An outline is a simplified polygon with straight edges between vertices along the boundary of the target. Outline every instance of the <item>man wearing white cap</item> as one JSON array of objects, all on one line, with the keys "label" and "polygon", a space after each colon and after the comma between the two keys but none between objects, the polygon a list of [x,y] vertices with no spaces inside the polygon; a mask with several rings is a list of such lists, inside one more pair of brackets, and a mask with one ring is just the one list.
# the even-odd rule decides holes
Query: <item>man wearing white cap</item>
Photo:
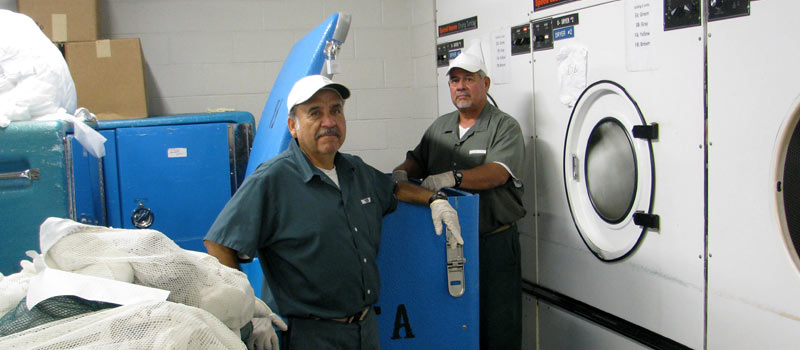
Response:
[{"label": "man wearing white cap", "polygon": [[408,152],[405,161],[394,170],[393,176],[398,182],[411,177],[423,179],[422,186],[433,191],[446,187],[452,187],[479,194],[480,320],[480,349],[521,349],[521,271],[519,237],[515,222],[526,214],[522,202],[523,187],[520,179],[524,156],[524,141],[519,124],[515,119],[487,102],[487,95],[490,84],[479,41],[450,62],[448,73],[451,98],[457,110],[437,118],[424,134],[421,141],[414,150]]},{"label": "man wearing white cap", "polygon": [[441,234],[443,222],[451,239],[462,244],[457,214],[441,192],[435,192],[407,183],[397,183],[356,156],[338,152],[346,137],[344,102],[351,94],[346,87],[318,74],[297,80],[287,98],[288,126],[294,140],[284,152],[260,165],[244,182],[218,216],[205,238],[208,251],[225,265],[239,269],[239,256],[258,256],[279,312],[288,318],[289,328],[282,335],[281,343],[285,349],[379,349],[377,321],[371,306],[376,303],[380,285],[376,261],[381,232],[382,217],[396,209],[397,200],[430,206],[437,235]]}]

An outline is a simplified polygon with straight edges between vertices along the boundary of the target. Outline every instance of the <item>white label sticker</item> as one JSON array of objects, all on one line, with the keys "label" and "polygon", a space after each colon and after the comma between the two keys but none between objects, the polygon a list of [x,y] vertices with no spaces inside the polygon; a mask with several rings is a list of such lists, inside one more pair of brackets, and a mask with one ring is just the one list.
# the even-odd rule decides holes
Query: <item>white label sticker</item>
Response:
[{"label": "white label sticker", "polygon": [[510,83],[511,79],[509,71],[509,67],[511,42],[511,35],[509,27],[504,27],[492,33],[492,52],[491,56],[493,60],[493,68],[492,83],[498,85]]},{"label": "white label sticker", "polygon": [[659,28],[664,28],[660,14],[664,12],[660,9],[662,5],[660,1],[652,0],[627,0],[625,10],[626,22],[626,62],[628,71],[649,71],[658,69],[658,58],[656,48],[658,40]]},{"label": "white label sticker", "polygon": [[187,157],[187,148],[170,148],[167,150],[167,154],[168,158],[183,158]]},{"label": "white label sticker", "polygon": [[477,149],[473,150],[470,150],[469,153],[470,155],[477,154],[485,154],[488,152],[484,149]]}]

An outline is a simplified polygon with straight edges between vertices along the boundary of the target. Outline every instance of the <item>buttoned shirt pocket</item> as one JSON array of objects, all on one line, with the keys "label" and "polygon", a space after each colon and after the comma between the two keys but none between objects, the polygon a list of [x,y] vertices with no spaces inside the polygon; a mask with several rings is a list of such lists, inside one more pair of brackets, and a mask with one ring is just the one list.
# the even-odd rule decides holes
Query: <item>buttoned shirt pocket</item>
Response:
[{"label": "buttoned shirt pocket", "polygon": [[457,159],[454,165],[454,169],[469,169],[477,167],[485,163],[487,152],[486,138],[482,137],[477,137],[481,135],[472,135],[472,136],[463,141],[461,145],[457,147]]},{"label": "buttoned shirt pocket", "polygon": [[[374,217],[383,218],[382,210],[375,196],[369,192],[367,194],[359,196],[360,200],[356,204],[359,208],[359,213],[361,213],[362,218],[376,218]],[[362,226],[358,233],[365,237],[371,245],[376,246],[380,243],[380,221],[372,220],[367,220],[355,219],[360,222]]]}]

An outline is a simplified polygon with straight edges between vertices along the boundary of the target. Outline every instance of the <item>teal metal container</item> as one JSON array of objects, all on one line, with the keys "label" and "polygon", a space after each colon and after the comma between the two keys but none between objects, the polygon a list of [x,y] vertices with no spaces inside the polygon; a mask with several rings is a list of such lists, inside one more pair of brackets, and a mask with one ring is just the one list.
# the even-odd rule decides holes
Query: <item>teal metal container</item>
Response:
[{"label": "teal metal container", "polygon": [[0,273],[6,275],[20,271],[19,260],[28,259],[25,255],[26,250],[39,250],[39,226],[48,216],[70,218],[74,216],[71,183],[71,143],[67,137],[68,126],[59,121],[12,122],[7,128],[0,128]]}]

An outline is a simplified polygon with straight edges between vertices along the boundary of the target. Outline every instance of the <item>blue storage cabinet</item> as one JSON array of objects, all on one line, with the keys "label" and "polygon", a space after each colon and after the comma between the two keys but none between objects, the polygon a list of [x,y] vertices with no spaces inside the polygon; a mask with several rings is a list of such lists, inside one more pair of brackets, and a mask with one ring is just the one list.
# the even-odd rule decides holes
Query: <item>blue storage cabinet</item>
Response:
[{"label": "blue storage cabinet", "polygon": [[[228,112],[224,113],[194,114],[97,122],[97,129],[107,138],[106,153],[99,171],[92,166],[94,157],[81,162],[87,169],[76,170],[75,192],[84,194],[76,197],[77,217],[85,222],[120,228],[149,228],[162,232],[184,249],[205,251],[202,239],[219,213],[243,180],[253,136],[254,120],[252,114],[245,112]],[[83,157],[82,148],[75,147],[75,160]]]},{"label": "blue storage cabinet", "polygon": [[[110,152],[105,158],[99,159],[93,156],[86,151],[81,144],[74,139],[74,135],[68,134],[67,139],[72,148],[72,164],[71,168],[73,181],[71,188],[73,192],[73,204],[75,207],[75,214],[69,218],[84,223],[94,225],[107,225],[107,221],[102,219],[107,216],[106,209],[104,205],[105,201],[104,192],[99,189],[104,188],[103,177],[103,162],[115,156],[115,152]],[[114,140],[110,138],[105,144],[106,149],[114,149]],[[107,139],[112,134],[101,132]]]},{"label": "blue storage cabinet", "polygon": [[69,171],[71,162],[71,145],[67,137],[68,125],[59,121],[27,121],[11,123],[7,128],[0,128],[0,273],[7,275],[20,271],[20,260],[31,260],[24,255],[27,250],[39,250],[39,227],[46,218],[51,216],[69,218],[74,217],[73,194],[71,190],[71,175]]},{"label": "blue storage cabinet", "polygon": [[[89,224],[125,228],[148,227],[164,233],[185,249],[205,251],[202,239],[219,212],[243,180],[253,136],[254,117],[246,111],[220,113],[193,114],[98,122],[94,127],[106,138],[106,156],[100,159],[89,154],[73,137],[71,124],[60,121],[37,121],[15,122],[0,130],[0,273],[7,275],[20,271],[19,261],[27,258],[24,251],[39,250],[39,226],[48,217],[62,217]],[[140,215],[132,220],[137,209]]]}]

